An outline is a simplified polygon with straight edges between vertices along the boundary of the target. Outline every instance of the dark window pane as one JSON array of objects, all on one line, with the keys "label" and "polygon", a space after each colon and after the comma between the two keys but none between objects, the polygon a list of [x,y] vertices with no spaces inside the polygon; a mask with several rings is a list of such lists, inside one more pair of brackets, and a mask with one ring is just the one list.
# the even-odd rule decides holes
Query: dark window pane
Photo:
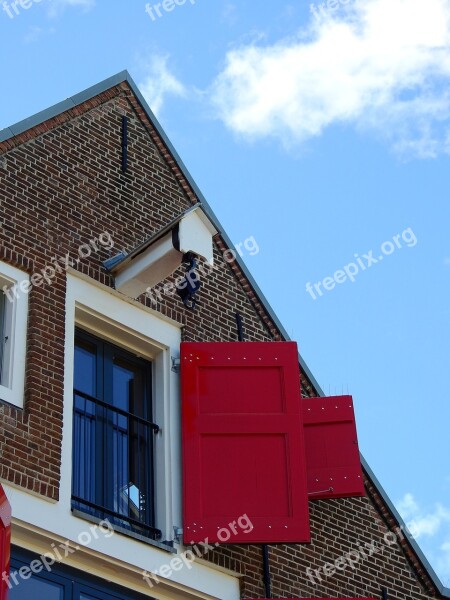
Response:
[{"label": "dark window pane", "polygon": [[113,376],[113,395],[112,404],[116,407],[123,409],[121,410],[129,411],[130,405],[130,396],[133,394],[129,387],[133,387],[134,381],[134,374],[132,370],[127,367],[126,363],[114,357]]},{"label": "dark window pane", "polygon": [[102,518],[101,507],[113,523],[149,535],[149,529],[141,528],[140,523],[151,527],[153,523],[153,470],[152,459],[154,435],[151,424],[140,422],[136,417],[151,421],[151,364],[121,349],[80,332],[76,339],[74,406],[73,496],[88,502],[91,506],[75,499],[73,506]]},{"label": "dark window pane", "polygon": [[145,373],[146,369],[139,365],[133,364],[120,357],[115,356],[113,367],[113,405],[126,411],[142,417],[146,416],[145,405],[145,394],[146,390],[145,379]]},{"label": "dark window pane", "polygon": [[13,587],[9,592],[8,600],[35,600],[39,599],[46,600],[65,600],[64,589],[61,585],[33,577],[33,578],[26,580],[18,579],[19,585]]},{"label": "dark window pane", "polygon": [[6,302],[6,296],[2,290],[0,293],[0,385],[2,382],[3,370],[3,366],[4,360],[3,360],[5,348],[5,324]]},{"label": "dark window pane", "polygon": [[73,492],[75,496],[81,497],[90,502],[95,502],[96,496],[95,487],[97,469],[96,452],[96,410],[95,405],[92,401],[80,396],[75,393],[74,398],[74,443],[73,460],[74,472],[80,475],[73,482]]},{"label": "dark window pane", "polygon": [[[87,340],[81,339],[76,341],[74,368],[74,389],[82,394],[74,393],[74,444],[73,461],[74,471],[77,475],[73,481],[73,494],[90,502],[95,502],[97,497],[96,487],[98,467],[97,446],[97,409],[95,403],[82,395],[83,393],[96,398],[98,393],[97,385],[98,377],[97,370],[99,359],[97,345]],[[81,508],[78,504],[75,508]],[[89,512],[96,513],[90,509]]]},{"label": "dark window pane", "polygon": [[78,391],[95,397],[97,393],[97,387],[96,383],[97,375],[97,350],[96,346],[83,340],[84,341],[77,342],[75,349],[74,382],[74,388]]}]

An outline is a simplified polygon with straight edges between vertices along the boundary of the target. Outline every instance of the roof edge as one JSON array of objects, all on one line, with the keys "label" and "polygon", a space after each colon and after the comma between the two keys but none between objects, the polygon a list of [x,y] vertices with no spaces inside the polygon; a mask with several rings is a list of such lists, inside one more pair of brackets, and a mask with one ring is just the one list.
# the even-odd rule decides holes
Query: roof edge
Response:
[{"label": "roof edge", "polygon": [[73,108],[111,88],[129,79],[129,72],[125,70],[93,86],[31,116],[20,121],[15,124],[0,130],[0,143],[17,136],[36,126],[41,124],[50,119],[55,117],[68,110]]}]

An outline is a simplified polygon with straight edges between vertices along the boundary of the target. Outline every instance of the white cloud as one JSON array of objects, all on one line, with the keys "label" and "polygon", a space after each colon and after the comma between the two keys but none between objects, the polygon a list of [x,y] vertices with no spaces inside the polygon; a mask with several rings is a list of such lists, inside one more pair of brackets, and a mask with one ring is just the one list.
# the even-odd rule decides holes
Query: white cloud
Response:
[{"label": "white cloud", "polygon": [[411,493],[406,493],[402,500],[397,503],[397,508],[400,513],[404,519],[408,519],[414,515],[419,511],[419,507]]},{"label": "white cloud", "polygon": [[40,27],[36,26],[32,26],[28,31],[24,37],[24,42],[28,44],[37,41],[44,33],[44,29]]},{"label": "white cloud", "polygon": [[270,137],[281,139],[284,144],[301,143],[311,137],[319,135],[332,124],[350,124],[360,129],[369,129],[388,139],[396,151],[425,158],[437,156],[440,152],[450,152],[450,95],[448,88],[450,81],[450,0],[366,0],[349,4],[319,20],[312,17],[308,30],[270,46],[255,42],[234,49],[227,54],[225,66],[212,85],[212,100],[218,115],[231,130],[247,139]]},{"label": "white cloud", "polygon": [[431,509],[421,507],[412,494],[408,493],[396,504],[397,508],[404,519],[410,532],[419,542],[422,549],[431,563],[444,584],[448,587],[450,586],[450,510],[437,502]]},{"label": "white cloud", "polygon": [[96,0],[51,0],[49,7],[49,16],[54,17],[58,15],[63,12],[65,8],[72,7],[79,7],[85,12],[91,9],[95,6]]},{"label": "white cloud", "polygon": [[40,40],[43,36],[53,34],[57,31],[53,28],[46,29],[36,26],[32,26],[27,32],[23,38],[24,43],[28,44],[36,42]]},{"label": "white cloud", "polygon": [[226,23],[228,25],[235,25],[238,19],[236,5],[230,2],[227,2],[224,7],[222,11],[221,17],[221,21]]},{"label": "white cloud", "polygon": [[442,532],[443,526],[450,524],[450,510],[444,507],[440,504],[436,503],[432,511],[426,511],[421,508],[416,501],[411,493],[407,493],[397,504],[397,508],[402,516],[406,521],[406,525],[413,536],[417,539],[423,536],[427,536],[432,537]]},{"label": "white cloud", "polygon": [[438,504],[435,508],[434,512],[426,514],[427,515],[413,517],[408,523],[408,527],[414,537],[419,539],[422,535],[433,536],[440,532],[441,528],[444,523],[450,523],[450,511]]},{"label": "white cloud", "polygon": [[167,65],[168,56],[153,56],[146,68],[147,73],[144,79],[139,85],[140,89],[155,115],[160,114],[166,95],[172,95],[180,97],[186,97],[187,91],[185,87],[170,71]]}]

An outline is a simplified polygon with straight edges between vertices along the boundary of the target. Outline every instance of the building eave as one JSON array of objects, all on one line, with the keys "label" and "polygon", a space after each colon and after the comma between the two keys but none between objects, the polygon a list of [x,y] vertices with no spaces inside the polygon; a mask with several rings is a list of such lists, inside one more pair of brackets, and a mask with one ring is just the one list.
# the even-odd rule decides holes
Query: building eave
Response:
[{"label": "building eave", "polygon": [[0,130],[0,143],[7,141],[67,111],[76,107],[123,82],[128,81],[130,84],[131,79],[127,71],[123,71],[91,87],[33,115],[20,121],[15,124]]}]

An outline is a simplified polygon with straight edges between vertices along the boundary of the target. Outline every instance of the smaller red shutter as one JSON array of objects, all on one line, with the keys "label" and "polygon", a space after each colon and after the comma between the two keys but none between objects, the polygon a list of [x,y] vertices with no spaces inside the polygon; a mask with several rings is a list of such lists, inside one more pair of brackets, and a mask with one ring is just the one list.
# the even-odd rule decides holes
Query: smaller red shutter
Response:
[{"label": "smaller red shutter", "polygon": [[9,576],[10,562],[10,551],[11,529],[11,508],[1,485],[0,486],[0,579],[0,600],[7,600],[8,592],[7,582],[4,580],[3,575],[5,572]]},{"label": "smaller red shutter", "polygon": [[[181,353],[184,539],[186,543],[208,540],[217,543],[256,543],[309,542],[310,536],[297,346],[294,342],[190,343],[181,343]],[[243,527],[248,519],[254,527]]]},{"label": "smaller red shutter", "polygon": [[365,496],[363,476],[358,445],[353,400],[351,396],[338,396],[334,397],[307,398],[302,400],[307,470],[308,490],[309,500],[358,496]]}]

